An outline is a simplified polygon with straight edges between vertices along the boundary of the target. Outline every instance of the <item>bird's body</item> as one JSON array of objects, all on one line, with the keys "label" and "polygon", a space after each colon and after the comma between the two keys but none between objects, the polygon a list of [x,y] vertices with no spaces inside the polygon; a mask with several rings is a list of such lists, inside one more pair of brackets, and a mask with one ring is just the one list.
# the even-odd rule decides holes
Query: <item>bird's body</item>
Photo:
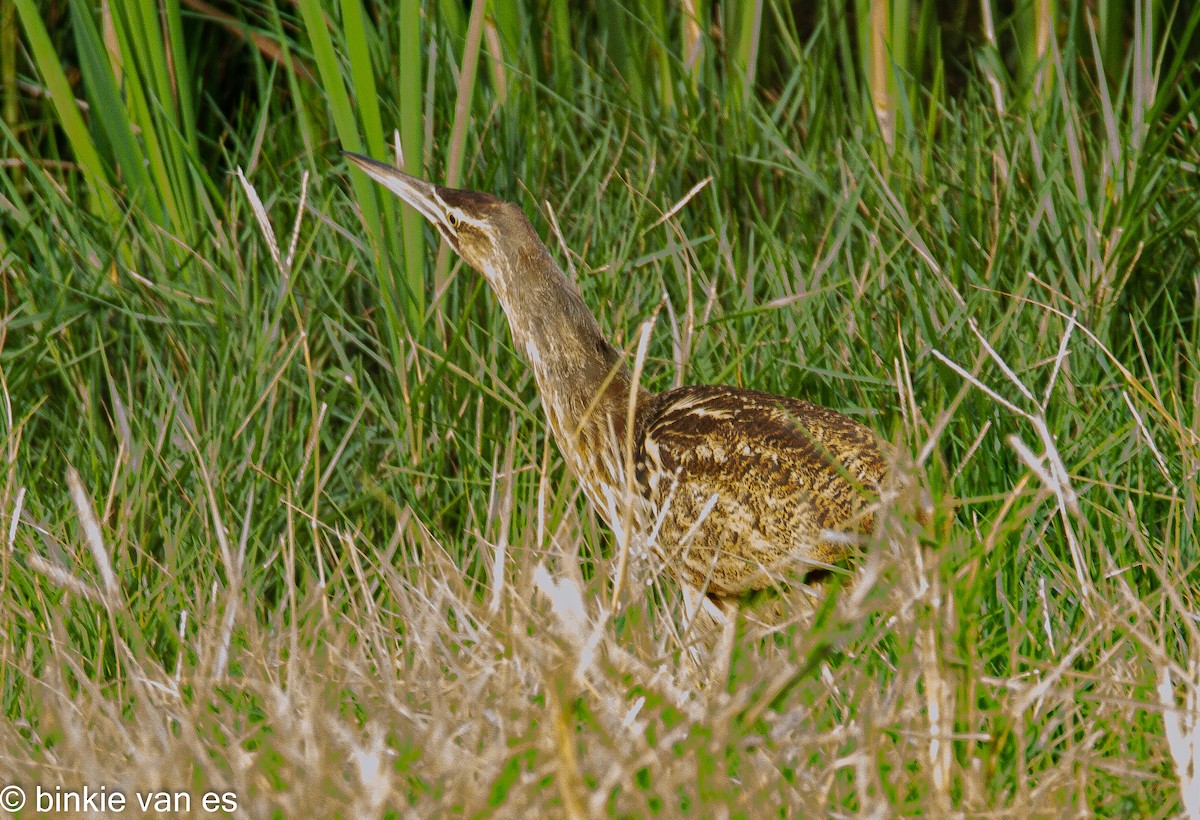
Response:
[{"label": "bird's body", "polygon": [[561,272],[520,208],[485,194],[435,186],[365,157],[347,154],[354,163],[422,213],[466,261],[485,275],[507,316],[516,348],[531,366],[552,434],[592,505],[621,538],[655,554],[683,583],[723,602],[771,584],[779,571],[825,565],[846,557],[853,535],[871,531],[873,504],[887,469],[873,432],[838,412],[804,401],[727,386],[687,386],[656,394],[636,385],[622,354],[607,341],[576,287]]},{"label": "bird's body", "polygon": [[716,597],[735,597],[767,586],[788,565],[803,570],[845,558],[852,533],[871,531],[873,497],[884,476],[884,466],[871,431],[844,416],[818,405],[755,391],[719,386],[691,386],[671,390],[654,398],[639,419],[638,450],[635,460],[639,490],[647,496],[653,509],[666,511],[658,538],[681,577]]}]

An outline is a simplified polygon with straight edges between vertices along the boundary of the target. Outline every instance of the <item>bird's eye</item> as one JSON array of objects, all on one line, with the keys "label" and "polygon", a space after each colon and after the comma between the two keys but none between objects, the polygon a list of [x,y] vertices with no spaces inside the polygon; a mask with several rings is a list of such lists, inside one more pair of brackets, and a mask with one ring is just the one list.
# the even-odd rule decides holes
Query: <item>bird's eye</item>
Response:
[{"label": "bird's eye", "polygon": [[457,230],[461,223],[459,216],[454,212],[447,212],[447,220],[450,227]]}]

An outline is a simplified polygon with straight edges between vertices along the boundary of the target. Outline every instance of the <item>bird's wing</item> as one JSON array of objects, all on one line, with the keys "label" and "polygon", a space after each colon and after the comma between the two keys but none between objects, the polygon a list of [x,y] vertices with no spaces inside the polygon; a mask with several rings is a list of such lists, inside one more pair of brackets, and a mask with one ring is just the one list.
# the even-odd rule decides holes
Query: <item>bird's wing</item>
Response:
[{"label": "bird's wing", "polygon": [[655,397],[641,419],[635,463],[639,487],[657,516],[648,532],[659,553],[680,568],[685,578],[717,595],[735,595],[770,584],[771,570],[785,563],[830,563],[848,554],[847,540],[831,536],[831,532],[857,533],[871,529],[870,509],[886,470],[874,433],[840,413],[804,401],[729,387],[693,386],[675,389]]}]

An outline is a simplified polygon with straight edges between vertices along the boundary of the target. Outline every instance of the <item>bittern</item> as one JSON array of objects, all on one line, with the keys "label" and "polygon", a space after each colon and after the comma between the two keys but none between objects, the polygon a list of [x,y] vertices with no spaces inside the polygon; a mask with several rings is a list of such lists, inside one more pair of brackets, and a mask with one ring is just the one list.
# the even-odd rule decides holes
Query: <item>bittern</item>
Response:
[{"label": "bittern", "polygon": [[824,566],[846,558],[856,535],[871,532],[876,498],[887,469],[875,436],[868,428],[833,410],[809,402],[731,386],[684,386],[656,394],[637,384],[622,352],[607,340],[576,286],[563,274],[521,208],[486,193],[438,186],[361,155],[346,154],[348,160],[422,214],[457,254],[485,277],[507,317],[514,345],[532,369],[551,433],[591,504],[622,543],[634,544],[663,562],[702,605],[704,592],[724,617],[735,611],[739,596],[772,585],[780,570]]}]

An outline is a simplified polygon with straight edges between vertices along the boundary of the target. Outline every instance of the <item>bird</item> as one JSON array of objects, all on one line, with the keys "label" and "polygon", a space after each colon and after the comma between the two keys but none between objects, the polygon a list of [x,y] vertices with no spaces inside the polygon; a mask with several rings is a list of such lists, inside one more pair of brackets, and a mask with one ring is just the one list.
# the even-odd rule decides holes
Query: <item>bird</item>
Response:
[{"label": "bird", "polygon": [[483,192],[439,186],[363,155],[345,152],[346,159],[420,213],[460,258],[483,275],[506,315],[515,349],[531,368],[550,432],[587,499],[623,546],[657,558],[683,586],[691,614],[704,609],[729,628],[745,595],[777,584],[782,572],[826,567],[849,557],[857,540],[872,533],[879,496],[888,471],[884,445],[869,428],[835,410],[800,399],[726,385],[687,385],[655,393],[639,384],[623,353],[607,339],[576,285],[562,272],[520,206]]}]

